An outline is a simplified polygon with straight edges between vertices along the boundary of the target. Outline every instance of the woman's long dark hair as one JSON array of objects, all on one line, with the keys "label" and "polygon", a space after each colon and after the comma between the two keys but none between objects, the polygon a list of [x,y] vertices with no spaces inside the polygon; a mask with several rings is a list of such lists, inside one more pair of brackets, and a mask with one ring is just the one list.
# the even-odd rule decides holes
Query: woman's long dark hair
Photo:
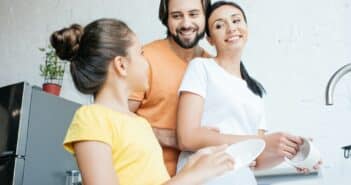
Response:
[{"label": "woman's long dark hair", "polygon": [[[240,69],[242,78],[245,80],[250,90],[255,94],[261,97],[263,97],[263,96],[266,92],[262,84],[250,76],[244,65],[242,61],[240,63]],[[233,2],[222,1],[218,1],[214,3],[207,9],[206,16],[206,20],[208,21],[212,13],[218,8],[222,6],[227,5],[234,7],[238,9],[242,12],[245,23],[247,23],[247,19],[245,13],[241,7],[237,4]],[[206,33],[210,38],[209,26],[207,21],[206,26]]]}]

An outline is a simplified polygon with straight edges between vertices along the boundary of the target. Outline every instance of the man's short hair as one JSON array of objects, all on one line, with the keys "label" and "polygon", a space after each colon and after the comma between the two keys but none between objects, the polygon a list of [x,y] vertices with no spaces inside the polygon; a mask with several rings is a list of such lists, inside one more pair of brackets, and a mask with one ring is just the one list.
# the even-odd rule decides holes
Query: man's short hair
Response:
[{"label": "man's short hair", "polygon": [[[168,12],[169,14],[168,9],[169,9],[168,6],[170,0],[160,0],[159,11],[159,18],[163,25],[166,25],[164,26],[169,27],[167,26],[168,18]],[[207,9],[208,9],[211,4],[211,0],[201,0],[202,4],[202,6],[204,14],[206,14]]]}]

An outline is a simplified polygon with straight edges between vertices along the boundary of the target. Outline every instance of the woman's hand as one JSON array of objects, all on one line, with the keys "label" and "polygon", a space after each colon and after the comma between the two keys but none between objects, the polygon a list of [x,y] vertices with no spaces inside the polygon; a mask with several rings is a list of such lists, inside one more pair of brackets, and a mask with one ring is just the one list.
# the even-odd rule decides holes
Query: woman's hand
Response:
[{"label": "woman's hand", "polygon": [[269,134],[268,134],[262,137],[265,140],[266,144],[266,151],[269,152],[274,155],[277,155],[282,158],[286,157],[290,159],[294,156],[295,156],[297,152],[299,149],[299,147],[303,142],[302,138],[297,136],[293,136],[289,134],[280,132]]},{"label": "woman's hand", "polygon": [[[300,168],[296,167],[296,170],[300,173],[308,174],[310,173],[310,169],[306,168]],[[318,170],[322,164],[322,161],[321,160],[317,162],[318,163],[313,166],[313,170]],[[313,138],[308,138],[308,140],[313,141]]]},{"label": "woman's hand", "polygon": [[[309,174],[310,172],[311,171],[307,168],[298,168],[297,166],[296,170],[300,173]],[[316,165],[313,166],[313,170],[318,170],[322,164],[322,161],[318,161]]]},{"label": "woman's hand", "polygon": [[257,165],[256,160],[252,161],[249,166],[249,167],[251,170],[255,170],[256,165],[256,163]]}]

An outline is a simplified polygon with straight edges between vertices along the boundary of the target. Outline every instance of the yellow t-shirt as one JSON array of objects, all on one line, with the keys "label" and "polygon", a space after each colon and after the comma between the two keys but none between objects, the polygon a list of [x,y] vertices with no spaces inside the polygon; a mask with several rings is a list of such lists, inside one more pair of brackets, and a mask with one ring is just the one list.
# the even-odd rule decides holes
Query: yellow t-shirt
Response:
[{"label": "yellow t-shirt", "polygon": [[67,132],[64,142],[64,148],[71,153],[74,154],[72,143],[79,141],[99,141],[108,144],[112,150],[113,165],[121,185],[156,185],[161,184],[170,178],[163,162],[162,150],[155,136],[154,135],[151,127],[146,120],[140,117],[135,117],[114,111],[101,105],[94,104],[92,105],[86,105],[78,109]]}]

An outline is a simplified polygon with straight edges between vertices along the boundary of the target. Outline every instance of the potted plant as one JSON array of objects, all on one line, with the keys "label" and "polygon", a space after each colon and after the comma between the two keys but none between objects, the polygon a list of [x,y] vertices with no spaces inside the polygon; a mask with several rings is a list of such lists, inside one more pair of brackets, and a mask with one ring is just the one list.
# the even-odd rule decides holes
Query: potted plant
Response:
[{"label": "potted plant", "polygon": [[65,69],[65,62],[61,61],[58,57],[55,52],[55,49],[50,45],[46,48],[39,48],[39,50],[45,53],[45,64],[41,64],[40,67],[41,74],[44,78],[44,82],[42,87],[43,91],[59,96],[60,92],[63,78]]}]

